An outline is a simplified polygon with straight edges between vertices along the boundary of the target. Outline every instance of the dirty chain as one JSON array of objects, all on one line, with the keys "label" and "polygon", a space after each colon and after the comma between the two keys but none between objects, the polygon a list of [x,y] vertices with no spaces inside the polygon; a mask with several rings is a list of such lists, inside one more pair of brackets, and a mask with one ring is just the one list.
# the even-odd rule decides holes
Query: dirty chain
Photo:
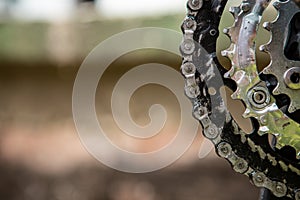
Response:
[{"label": "dirty chain", "polygon": [[[232,65],[228,72],[219,62],[216,55],[216,42],[219,35],[218,29],[221,17],[226,4],[228,0],[188,0],[187,5],[187,16],[182,25],[183,41],[180,47],[183,59],[181,71],[185,79],[185,93],[191,101],[193,106],[193,115],[201,123],[204,136],[212,141],[219,156],[228,160],[234,170],[249,177],[254,185],[269,189],[276,198],[300,200],[300,196],[299,129],[299,123],[294,120],[289,113],[298,109],[297,96],[297,91],[288,91],[297,85],[297,64],[299,68],[298,55],[293,51],[293,55],[277,62],[277,51],[286,52],[290,45],[293,49],[299,38],[299,18],[299,7],[291,0],[275,2],[274,6],[278,11],[278,17],[274,22],[264,25],[276,39],[273,45],[272,40],[260,49],[270,53],[272,61],[263,74],[259,74],[256,63],[255,44],[256,35],[262,16],[269,2],[265,0],[245,0],[237,7],[231,7],[230,11],[234,17],[233,27],[223,30],[231,39],[231,46],[221,54],[228,57]],[[231,98],[242,100],[246,108],[243,117],[250,117],[254,130],[250,133],[244,132],[230,114],[221,95],[224,85],[234,92]],[[275,96],[276,90],[283,84],[288,85],[284,91],[280,90],[284,95],[289,97],[289,101],[284,98]],[[294,156],[289,156],[281,150],[288,146],[294,150]],[[290,103],[286,111],[281,104],[285,105]],[[274,137],[270,143],[270,136]],[[289,39],[279,39],[284,37]],[[286,83],[287,78],[290,82]],[[297,47],[299,51],[299,42]]]}]

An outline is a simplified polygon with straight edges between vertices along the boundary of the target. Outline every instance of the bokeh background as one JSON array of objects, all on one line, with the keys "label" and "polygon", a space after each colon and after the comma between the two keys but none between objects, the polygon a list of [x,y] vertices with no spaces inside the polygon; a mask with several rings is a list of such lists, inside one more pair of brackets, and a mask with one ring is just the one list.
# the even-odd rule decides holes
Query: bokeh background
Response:
[{"label": "bokeh background", "polygon": [[[206,158],[199,159],[197,155],[203,140],[200,131],[192,147],[174,164],[162,170],[146,174],[128,174],[109,169],[94,159],[83,147],[76,132],[72,116],[72,89],[76,74],[83,60],[96,45],[110,36],[125,30],[147,26],[168,28],[179,31],[181,23],[185,16],[185,0],[113,0],[0,0],[0,145],[0,199],[7,200],[168,200],[212,200],[257,199],[258,189],[251,185],[246,177],[234,173],[228,163],[211,152]],[[144,50],[137,52],[132,52],[116,60],[106,72],[101,86],[97,92],[97,113],[111,119],[111,111],[105,102],[109,101],[112,86],[125,71],[137,65],[152,62],[160,62],[179,70],[181,58],[163,51]],[[179,122],[179,108],[175,96],[165,88],[154,85],[141,88],[133,95],[130,105],[133,119],[141,125],[149,123],[147,114],[149,106],[154,103],[159,103],[166,107],[169,117],[160,142],[166,142],[173,137]],[[111,137],[118,145],[144,152],[155,149],[156,145],[155,140],[149,140],[146,145],[141,145],[121,136],[120,131],[115,124],[104,123]],[[223,35],[219,41],[219,49],[224,49],[230,41]],[[232,19],[227,12],[222,22],[223,27],[231,25]],[[268,56],[261,55],[260,64],[262,68],[268,61]],[[238,118],[244,110],[240,107],[233,111]],[[261,35],[266,35],[258,42],[265,43],[268,39],[267,33],[262,31]],[[226,66],[229,61],[223,60]],[[240,102],[230,102],[235,105]],[[271,13],[269,18],[275,17]],[[230,4],[239,4],[235,1]]]}]

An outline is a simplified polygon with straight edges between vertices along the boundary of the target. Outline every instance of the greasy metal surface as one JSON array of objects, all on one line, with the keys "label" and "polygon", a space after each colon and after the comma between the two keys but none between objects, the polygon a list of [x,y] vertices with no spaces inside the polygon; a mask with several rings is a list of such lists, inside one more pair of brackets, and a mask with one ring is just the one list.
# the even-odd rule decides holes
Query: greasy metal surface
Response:
[{"label": "greasy metal surface", "polygon": [[[232,67],[228,73],[226,73],[226,77],[228,77],[235,81],[237,85],[237,90],[233,93],[232,98],[243,100],[246,106],[246,110],[243,116],[246,117],[254,117],[260,123],[259,133],[260,135],[269,134],[273,134],[276,138],[276,147],[280,149],[287,145],[295,148],[297,158],[300,159],[300,125],[285,115],[277,106],[275,98],[270,95],[266,86],[260,79],[256,63],[255,42],[256,33],[264,10],[268,4],[268,0],[257,0],[253,6],[249,4],[247,5],[254,8],[248,15],[244,12],[236,16],[237,23],[230,30],[230,35],[232,43],[229,49],[223,52],[223,55],[227,55],[231,61]],[[267,97],[260,107],[252,103],[252,94],[255,91],[264,91]],[[292,1],[289,1],[285,4],[290,4],[295,6]],[[278,66],[274,69],[277,70]]]},{"label": "greasy metal surface", "polygon": [[271,74],[275,76],[278,82],[277,86],[273,91],[273,95],[284,94],[289,96],[291,102],[288,109],[290,113],[294,112],[300,108],[300,95],[299,88],[292,88],[286,85],[284,78],[286,71],[292,68],[296,67],[300,67],[300,61],[295,60],[287,58],[285,54],[285,49],[289,39],[292,36],[291,33],[292,20],[295,15],[300,12],[299,7],[291,0],[286,1],[276,1],[274,6],[278,11],[278,15],[274,22],[265,24],[266,28],[270,30],[272,36],[270,41],[264,49],[270,54],[272,62],[264,69],[263,73],[267,74]]},{"label": "greasy metal surface", "polygon": [[[299,9],[292,0],[286,1],[275,1],[274,6],[278,11],[278,15],[274,22],[270,23],[265,23],[264,26],[271,31],[272,35],[270,42],[261,48],[270,54],[271,58],[271,63],[264,69],[263,73],[267,74],[271,74],[275,76],[277,80],[277,85],[273,91],[273,94],[279,95],[280,94],[287,94],[290,98],[289,112],[293,112],[299,109],[300,97],[300,90],[299,92],[300,85],[297,83],[293,83],[293,81],[297,82],[299,80],[293,80],[293,76],[299,74],[300,61],[288,59],[285,54],[285,49],[291,36],[291,26],[292,20],[297,13],[300,13]],[[270,133],[277,137],[276,146],[279,149],[287,145],[293,147],[296,151],[296,155],[297,159],[300,159],[300,125],[288,117],[276,106],[276,110],[274,109],[270,112],[266,111],[267,114],[263,115],[259,115],[255,113],[255,117],[262,117],[266,121],[264,126],[262,126],[261,134]],[[275,98],[272,98],[275,106]]]},{"label": "greasy metal surface", "polygon": [[[252,134],[247,134],[242,131],[233,119],[225,106],[220,94],[220,89],[223,85],[215,70],[218,70],[223,76],[226,72],[219,63],[216,57],[216,40],[218,36],[218,29],[220,18],[224,8],[226,1],[217,2],[215,1],[203,1],[203,5],[199,10],[191,9],[188,2],[188,12],[187,17],[182,26],[184,37],[181,49],[183,59],[182,72],[185,78],[185,92],[192,102],[194,110],[193,114],[203,127],[203,134],[213,142],[219,156],[228,160],[235,171],[243,174],[249,177],[256,186],[268,188],[277,197],[297,198],[297,191],[300,185],[299,174],[299,163],[290,160],[283,157],[273,150],[268,142],[268,135],[258,135],[260,127],[256,120],[252,120],[255,128]],[[225,84],[234,91],[241,84],[247,88],[246,83],[248,80],[254,86],[261,82],[254,64],[255,60],[255,55],[253,40],[255,36],[256,26],[260,19],[261,14],[266,6],[268,2],[250,0],[244,2],[238,7],[231,8],[231,11],[235,17],[235,25],[227,31],[233,42],[232,51],[226,51],[229,57],[237,59],[238,66],[242,66],[247,71],[249,79],[244,83],[239,81],[236,85],[231,81],[227,79],[223,79]],[[234,42],[239,40],[241,26],[247,29],[242,33],[250,37],[242,46],[250,45],[250,49],[241,49],[239,56],[234,56],[236,52]],[[254,15],[247,16],[254,21],[249,25],[245,24],[243,17],[248,15],[253,9]],[[215,87],[216,94],[209,95],[207,85]],[[226,76],[234,75],[236,70],[232,69]],[[241,91],[244,95],[249,96],[250,86],[247,91]],[[254,96],[260,96],[258,88],[253,93]],[[271,96],[267,93],[265,99],[271,101]],[[264,92],[268,91],[263,83],[259,86],[265,88]],[[237,78],[245,73],[241,70],[242,74],[237,74]],[[261,120],[265,123],[265,118]],[[225,121],[220,120],[224,117]],[[258,103],[261,103],[258,97]],[[197,70],[195,73],[194,66]]]}]

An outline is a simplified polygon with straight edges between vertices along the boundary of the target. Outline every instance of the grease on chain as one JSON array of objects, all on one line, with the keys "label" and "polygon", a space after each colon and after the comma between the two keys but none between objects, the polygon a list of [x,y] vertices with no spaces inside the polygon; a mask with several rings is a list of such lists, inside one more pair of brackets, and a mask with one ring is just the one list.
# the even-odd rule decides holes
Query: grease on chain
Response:
[{"label": "grease on chain", "polygon": [[[257,168],[252,167],[248,160],[239,156],[242,154],[241,149],[236,148],[236,145],[231,141],[226,140],[222,131],[233,131],[229,134],[235,135],[239,135],[241,145],[247,145],[253,153],[259,154],[262,160],[268,159],[273,166],[277,166],[280,161],[264,151],[251,140],[245,136],[246,134],[242,131],[239,128],[230,115],[226,113],[226,122],[231,127],[226,130],[222,130],[215,124],[211,118],[211,110],[203,102],[210,101],[209,94],[205,93],[205,84],[198,69],[206,66],[197,66],[195,59],[199,53],[195,44],[194,37],[197,33],[198,27],[206,23],[205,17],[202,18],[203,22],[196,21],[197,14],[202,9],[213,9],[208,5],[212,5],[211,1],[189,0],[187,4],[188,10],[187,16],[182,25],[183,33],[183,41],[180,47],[183,58],[183,63],[180,70],[185,78],[185,92],[187,96],[191,101],[193,105],[193,115],[201,124],[203,128],[203,132],[204,136],[211,140],[215,146],[217,154],[231,163],[233,169],[237,172],[248,176],[257,187],[264,187],[270,190],[275,196],[280,197],[286,196],[293,199],[300,199],[300,194],[299,189],[292,187],[284,180],[278,179],[276,180],[268,177],[268,170],[260,171],[258,166]],[[249,4],[244,2],[240,7],[236,7],[232,9],[232,12],[237,14],[241,9],[245,12],[249,11],[251,8]],[[219,5],[214,5],[215,10],[207,10],[210,12],[216,12],[216,14],[220,15],[221,5],[222,1],[218,1]],[[214,36],[217,34],[213,28],[208,33]]]}]

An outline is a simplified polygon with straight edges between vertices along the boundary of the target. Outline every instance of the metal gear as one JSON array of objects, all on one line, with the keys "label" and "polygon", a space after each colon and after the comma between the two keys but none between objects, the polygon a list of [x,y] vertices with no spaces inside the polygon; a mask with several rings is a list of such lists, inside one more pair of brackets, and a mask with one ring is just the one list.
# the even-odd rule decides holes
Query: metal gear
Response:
[{"label": "metal gear", "polygon": [[[264,26],[269,32],[270,30],[272,36],[270,42],[266,45],[260,48],[270,54],[272,62],[262,71],[266,74],[271,74],[275,76],[277,80],[277,85],[273,92],[274,95],[285,94],[289,96],[290,100],[290,104],[287,110],[291,113],[294,112],[300,108],[300,68],[299,47],[300,49],[299,41],[300,37],[298,33],[300,29],[300,10],[294,1],[290,0],[284,1],[276,1],[274,4],[275,9],[277,10],[278,14],[277,18],[273,22],[269,23],[265,23]],[[292,27],[296,28],[297,33],[293,35],[292,31],[293,31]],[[289,46],[296,45],[295,48],[291,48],[287,49],[289,44]],[[288,56],[294,53],[298,55],[290,57]],[[295,35],[295,41],[291,37]],[[292,39],[291,43],[289,39]]]},{"label": "metal gear", "polygon": [[[254,129],[252,134],[247,134],[242,131],[234,120],[225,106],[220,94],[220,88],[224,85],[218,81],[220,77],[217,76],[214,70],[218,70],[223,76],[226,71],[220,64],[216,56],[216,41],[218,37],[218,27],[223,10],[227,1],[217,1],[213,0],[209,1],[195,2],[189,0],[187,5],[188,7],[188,14],[182,26],[184,37],[181,48],[183,58],[182,73],[185,78],[185,93],[190,99],[193,105],[193,114],[203,127],[203,132],[204,136],[211,140],[215,146],[217,154],[229,161],[234,170],[249,177],[256,186],[268,188],[276,197],[282,197],[294,199],[299,199],[299,194],[300,182],[299,178],[300,172],[300,167],[299,162],[288,159],[279,154],[268,144],[268,134],[258,134],[261,130],[258,120],[252,119]],[[235,26],[228,31],[230,37],[238,37],[240,34],[232,34],[236,30],[240,30],[240,26],[247,29],[245,23],[246,16],[254,10],[258,18],[254,23],[259,22],[262,7],[267,6],[264,1],[249,0],[244,2],[238,7],[232,8],[231,11],[235,17]],[[262,83],[261,87],[254,90],[247,89],[246,97],[248,98],[250,94],[254,97],[252,103],[256,103],[257,108],[261,110],[262,104],[266,107],[270,103],[274,104],[274,100],[268,93],[267,89],[260,80],[255,66],[249,69],[253,74],[247,74],[254,79],[252,83]],[[239,89],[240,82],[234,82],[229,79],[223,79],[225,85],[234,90]],[[256,25],[253,26],[248,33],[250,43],[252,48],[252,40],[255,35]],[[208,85],[213,87],[216,92],[212,94],[209,93]],[[272,122],[274,116],[270,115],[271,119],[260,119],[264,122]],[[252,60],[247,57],[245,64],[250,61],[255,61],[255,55]],[[233,68],[228,74],[231,74],[236,70]],[[247,50],[254,54],[253,48]],[[219,118],[225,118],[224,124]],[[231,55],[228,50],[228,55],[234,56],[234,51]],[[244,63],[238,61],[239,65]],[[240,70],[242,76],[244,71]],[[207,55],[203,49],[207,50]],[[250,100],[245,102],[250,104]]]},{"label": "metal gear", "polygon": [[[268,4],[268,0],[257,0],[254,6],[247,4],[246,5],[253,8],[249,14],[245,14],[245,12],[239,13],[238,15],[234,14],[235,20],[236,22],[233,27],[226,31],[231,39],[232,43],[229,49],[222,52],[224,56],[226,56],[231,60],[232,68],[224,75],[228,78],[230,78],[236,82],[237,86],[237,90],[233,93],[232,98],[242,100],[246,106],[246,110],[243,116],[246,118],[249,117],[254,117],[259,123],[260,127],[258,132],[260,135],[271,134],[276,137],[276,146],[279,150],[286,146],[294,147],[297,159],[300,159],[300,125],[283,113],[283,111],[278,108],[275,97],[271,96],[265,83],[260,79],[256,64],[255,41],[256,33],[263,13]],[[293,6],[294,5],[293,1],[289,1]],[[274,5],[279,5],[276,1]],[[242,8],[245,7],[242,3]]]}]

